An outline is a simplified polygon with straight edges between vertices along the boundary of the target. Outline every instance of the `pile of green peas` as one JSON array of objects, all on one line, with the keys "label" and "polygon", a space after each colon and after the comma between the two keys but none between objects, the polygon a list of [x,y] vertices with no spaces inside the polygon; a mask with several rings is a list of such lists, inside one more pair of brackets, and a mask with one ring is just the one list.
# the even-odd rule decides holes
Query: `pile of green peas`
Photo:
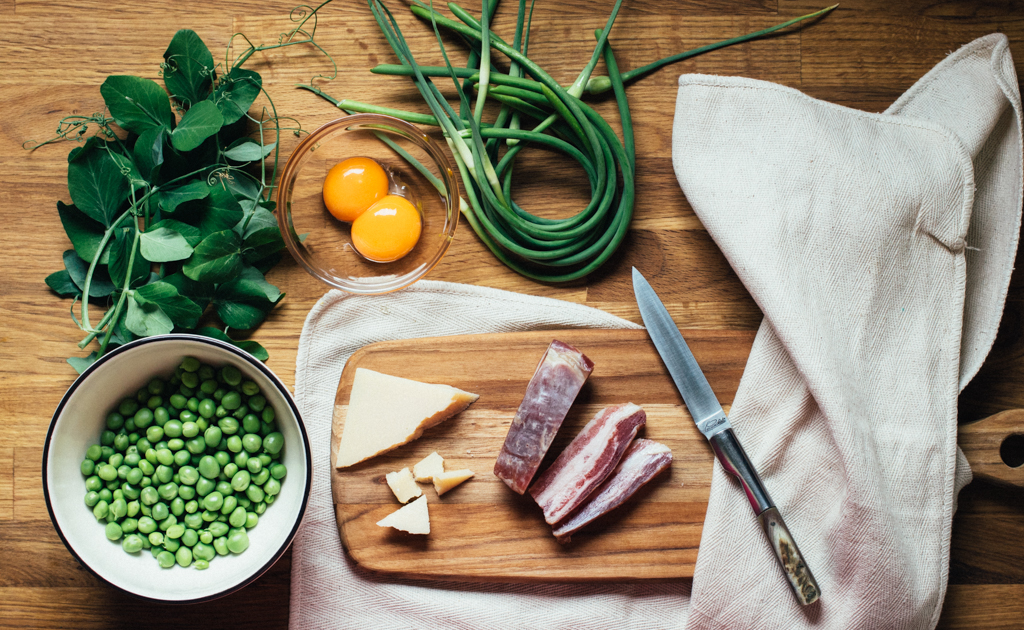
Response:
[{"label": "pile of green peas", "polygon": [[179,565],[204,570],[216,556],[241,553],[250,546],[247,534],[278,495],[288,470],[280,461],[285,441],[276,426],[276,414],[254,381],[243,380],[240,370],[229,364],[218,369],[186,356],[169,380],[153,379],[133,397],[125,398],[108,416],[98,444],[90,446],[81,465],[86,487],[85,502],[99,522],[104,524],[107,539],[120,542],[124,551],[134,554],[148,548],[163,569]]}]

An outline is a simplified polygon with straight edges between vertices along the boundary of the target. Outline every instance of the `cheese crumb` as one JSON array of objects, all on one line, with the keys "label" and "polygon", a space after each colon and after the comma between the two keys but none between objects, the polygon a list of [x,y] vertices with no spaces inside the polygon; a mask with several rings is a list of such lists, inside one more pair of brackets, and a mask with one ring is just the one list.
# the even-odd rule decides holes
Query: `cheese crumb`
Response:
[{"label": "cheese crumb", "polygon": [[387,483],[398,500],[402,503],[407,503],[411,499],[418,497],[422,495],[422,491],[417,484],[412,472],[406,467],[400,471],[387,473],[385,476]]},{"label": "cheese crumb", "polygon": [[397,510],[376,523],[380,527],[391,527],[412,534],[430,534],[429,514],[425,495],[421,497]]},{"label": "cheese crumb", "polygon": [[432,481],[435,475],[444,473],[444,469],[443,465],[444,461],[442,457],[435,451],[413,466],[412,471],[416,482],[427,483]]},{"label": "cheese crumb", "polygon": [[474,472],[467,469],[445,472],[433,476],[433,484],[436,491],[439,496],[443,494],[474,476]]}]

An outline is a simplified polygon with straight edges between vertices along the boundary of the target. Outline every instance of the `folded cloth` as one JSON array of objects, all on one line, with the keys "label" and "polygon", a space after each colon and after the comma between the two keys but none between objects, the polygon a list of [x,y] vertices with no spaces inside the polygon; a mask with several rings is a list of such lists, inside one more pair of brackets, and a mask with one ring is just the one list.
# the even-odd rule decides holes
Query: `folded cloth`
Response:
[{"label": "folded cloth", "polygon": [[681,627],[685,623],[690,583],[634,584],[480,584],[384,578],[358,568],[342,549],[331,498],[330,436],[335,394],[344,364],[352,353],[366,344],[386,340],[446,335],[570,328],[639,328],[635,324],[583,305],[477,287],[423,280],[404,290],[384,296],[352,296],[333,291],[325,295],[308,314],[299,343],[294,391],[309,434],[313,459],[313,483],[307,514],[293,545],[290,620],[292,630],[319,628],[410,628],[481,629],[548,628],[597,629],[660,628]]},{"label": "folded cloth", "polygon": [[765,315],[732,407],[731,423],[787,522],[823,592],[819,604],[798,606],[739,486],[716,464],[693,586],[688,629],[721,628],[933,628],[938,621],[946,589],[951,525],[957,491],[970,480],[969,468],[956,446],[958,392],[976,373],[994,341],[1017,249],[1022,200],[1021,102],[1006,36],[995,34],[974,41],[942,61],[883,114],[870,114],[823,102],[786,87],[747,79],[692,75],[681,76],[672,139],[674,168],[687,199]]}]

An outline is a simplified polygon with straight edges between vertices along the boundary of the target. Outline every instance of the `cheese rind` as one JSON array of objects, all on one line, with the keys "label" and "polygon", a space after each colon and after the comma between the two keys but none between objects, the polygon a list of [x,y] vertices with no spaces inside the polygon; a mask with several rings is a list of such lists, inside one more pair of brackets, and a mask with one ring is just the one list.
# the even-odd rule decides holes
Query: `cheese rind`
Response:
[{"label": "cheese rind", "polygon": [[467,469],[462,469],[438,474],[433,476],[433,484],[436,491],[439,496],[464,482],[474,476],[474,472]]},{"label": "cheese rind", "polygon": [[385,477],[387,483],[398,500],[402,503],[407,503],[411,499],[421,496],[422,492],[409,468],[404,468],[400,471],[387,473]]},{"label": "cheese rind", "polygon": [[350,466],[396,448],[421,436],[425,430],[462,411],[480,397],[450,386],[424,383],[385,374],[357,367],[336,460],[337,469]]},{"label": "cheese rind", "polygon": [[429,512],[425,495],[421,497],[399,509],[376,523],[380,527],[391,527],[412,534],[430,534]]},{"label": "cheese rind", "polygon": [[415,464],[412,470],[415,481],[423,483],[430,483],[435,475],[444,473],[444,459],[435,451],[419,462]]}]

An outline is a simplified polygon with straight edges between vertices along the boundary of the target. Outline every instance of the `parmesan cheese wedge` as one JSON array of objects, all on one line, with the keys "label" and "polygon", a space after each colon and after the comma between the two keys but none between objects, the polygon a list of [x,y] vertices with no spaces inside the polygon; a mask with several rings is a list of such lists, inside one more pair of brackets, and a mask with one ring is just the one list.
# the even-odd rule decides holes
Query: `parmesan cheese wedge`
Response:
[{"label": "parmesan cheese wedge", "polygon": [[464,482],[474,476],[475,472],[466,469],[439,473],[433,476],[433,484],[436,491],[439,496]]},{"label": "parmesan cheese wedge", "polygon": [[384,374],[363,368],[357,368],[353,383],[336,461],[337,469],[350,466],[396,448],[421,436],[425,430],[462,411],[480,396],[445,385],[429,384]]},{"label": "parmesan cheese wedge", "polygon": [[444,469],[443,465],[444,461],[442,457],[435,451],[419,462],[415,464],[412,470],[416,482],[427,483],[432,482],[435,475],[443,473]]},{"label": "parmesan cheese wedge", "polygon": [[415,479],[409,468],[404,468],[400,471],[387,473],[385,477],[387,483],[398,500],[402,503],[407,503],[411,499],[422,495],[422,491],[416,483]]},{"label": "parmesan cheese wedge", "polygon": [[376,523],[380,527],[391,527],[412,534],[430,534],[429,514],[425,495],[420,498],[404,506]]}]

